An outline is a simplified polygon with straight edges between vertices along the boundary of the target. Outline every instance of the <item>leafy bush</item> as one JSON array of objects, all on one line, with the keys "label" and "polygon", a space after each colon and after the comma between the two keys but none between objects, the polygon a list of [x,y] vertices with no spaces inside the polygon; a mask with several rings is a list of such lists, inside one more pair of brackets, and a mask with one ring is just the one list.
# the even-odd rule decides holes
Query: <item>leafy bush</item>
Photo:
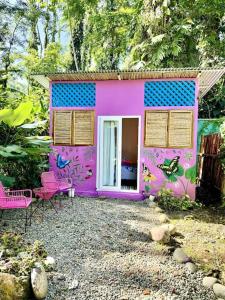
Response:
[{"label": "leafy bush", "polygon": [[[49,145],[51,140],[48,136],[44,136],[45,133],[46,135],[47,121],[38,119],[37,114],[45,117],[45,113],[43,116],[40,111],[29,99],[28,101],[22,102],[15,108],[5,108],[0,110],[0,181],[2,181],[3,185],[7,187],[24,188],[32,188],[40,186],[40,175],[44,170],[48,169],[48,154],[50,151]],[[26,121],[32,122],[25,125]]]},{"label": "leafy bush", "polygon": [[23,239],[21,235],[16,233],[10,232],[5,232],[0,235],[0,251],[2,255],[0,259],[0,272],[4,272],[12,274],[19,276],[23,275],[24,276],[30,275],[31,268],[33,267],[35,263],[40,261],[43,262],[47,255],[47,253],[42,242],[36,240],[33,244],[26,243]]},{"label": "leafy bush", "polygon": [[186,194],[180,197],[176,197],[174,194],[174,192],[170,189],[162,188],[158,193],[158,202],[159,206],[166,210],[171,211],[178,211],[176,210],[183,211],[201,207],[201,204],[195,201],[191,200],[189,196]]}]

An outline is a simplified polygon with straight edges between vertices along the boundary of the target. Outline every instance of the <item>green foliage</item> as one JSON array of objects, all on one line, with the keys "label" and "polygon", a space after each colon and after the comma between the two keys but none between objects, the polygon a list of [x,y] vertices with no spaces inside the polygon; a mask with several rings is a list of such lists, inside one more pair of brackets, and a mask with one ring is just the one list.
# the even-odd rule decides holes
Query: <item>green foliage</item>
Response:
[{"label": "green foliage", "polygon": [[[0,179],[5,187],[13,186],[16,188],[36,187],[40,185],[40,173],[48,168],[48,154],[50,151],[49,145],[52,140],[47,136],[42,136],[41,134],[45,133],[48,122],[42,119],[47,116],[47,109],[38,102],[38,105],[32,101],[32,97],[28,96],[22,97],[20,95],[20,99],[25,101],[12,108],[10,106],[6,100],[6,105],[10,108],[5,108],[0,111],[1,120],[0,121]],[[33,121],[33,123],[29,123],[23,124],[27,121]],[[2,94],[0,88],[0,98]],[[8,92],[8,96],[12,93]]]},{"label": "green foliage", "polygon": [[[7,249],[11,251],[11,254],[16,255],[21,251],[25,250],[24,249],[23,240],[22,242],[22,237],[21,235],[10,232],[4,232],[0,237],[0,241],[1,249],[3,250],[7,250]],[[5,252],[6,256],[8,255],[7,251],[6,253]]]},{"label": "green foliage", "polygon": [[12,127],[15,127],[20,125],[24,123],[30,117],[33,106],[31,101],[27,102],[25,102],[20,104],[16,109],[4,109],[0,110],[0,123],[1,121],[8,125]]},{"label": "green foliage", "polygon": [[[214,118],[219,118],[225,115],[225,96],[224,98],[225,92],[225,81],[223,77],[218,83],[218,84],[211,89],[204,98],[200,100],[199,105],[199,116],[202,118],[211,118],[216,119]],[[225,52],[224,50],[223,53]]]},{"label": "green foliage", "polygon": [[15,177],[5,176],[7,175],[1,175],[0,173],[0,181],[2,182],[3,186],[8,188],[13,186],[15,183]]},{"label": "green foliage", "polygon": [[23,239],[21,235],[16,233],[10,232],[5,232],[0,235],[0,252],[2,252],[2,257],[0,263],[0,272],[4,272],[16,275],[17,276],[25,276],[30,275],[31,270],[36,262],[43,262],[47,255],[47,253],[42,242],[36,241],[32,244],[26,243]]},{"label": "green foliage", "polygon": [[22,67],[25,67],[26,73],[27,71],[28,77],[31,73],[40,72],[55,72],[66,69],[65,68],[65,66],[69,64],[71,60],[71,56],[67,53],[63,53],[62,46],[58,43],[49,43],[45,50],[45,55],[42,57],[40,57],[38,51],[34,49],[30,49],[29,52],[19,56],[22,60]]},{"label": "green foliage", "polygon": [[184,211],[192,209],[201,207],[201,204],[195,201],[191,200],[189,196],[187,195],[186,194],[180,197],[176,197],[171,189],[162,188],[158,193],[158,202],[159,206],[166,210],[171,211]]}]

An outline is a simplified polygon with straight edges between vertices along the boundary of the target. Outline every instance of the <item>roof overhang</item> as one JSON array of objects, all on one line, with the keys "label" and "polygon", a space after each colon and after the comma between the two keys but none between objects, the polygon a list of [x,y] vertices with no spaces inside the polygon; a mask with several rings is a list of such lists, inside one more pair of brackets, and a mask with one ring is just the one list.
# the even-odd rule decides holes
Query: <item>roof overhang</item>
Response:
[{"label": "roof overhang", "polygon": [[73,71],[54,73],[38,73],[32,74],[32,77],[38,82],[45,88],[48,89],[49,87],[49,82],[54,81],[93,81],[116,80],[130,80],[153,79],[180,78],[198,78],[199,82],[199,89],[200,87],[199,95],[201,99],[218,81],[225,73],[225,67],[217,67],[215,68],[174,68],[170,69],[166,68],[162,69],[142,70],[134,71],[136,70],[124,71],[115,70],[111,71],[75,72]]}]

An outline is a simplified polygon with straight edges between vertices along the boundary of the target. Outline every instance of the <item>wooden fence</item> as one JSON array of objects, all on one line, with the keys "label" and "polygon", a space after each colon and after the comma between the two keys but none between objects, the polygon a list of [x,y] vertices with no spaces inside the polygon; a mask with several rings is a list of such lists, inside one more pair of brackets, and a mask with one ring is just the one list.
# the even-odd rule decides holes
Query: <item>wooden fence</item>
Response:
[{"label": "wooden fence", "polygon": [[220,134],[210,134],[212,135],[202,136],[201,141],[200,152],[198,156],[198,172],[199,182],[201,186],[205,186],[218,189],[218,190],[222,191],[224,183],[224,175],[221,164],[219,158],[219,151],[222,141]]}]

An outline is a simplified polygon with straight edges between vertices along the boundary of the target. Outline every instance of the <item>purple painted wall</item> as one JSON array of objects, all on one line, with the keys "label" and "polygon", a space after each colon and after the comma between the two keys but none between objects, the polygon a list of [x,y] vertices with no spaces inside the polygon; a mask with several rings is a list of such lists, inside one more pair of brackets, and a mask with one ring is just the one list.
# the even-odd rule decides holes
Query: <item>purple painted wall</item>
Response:
[{"label": "purple painted wall", "polygon": [[[187,192],[193,200],[195,197],[195,185],[190,182],[185,176],[185,171],[196,165],[197,128],[197,123],[198,105],[197,101],[198,91],[198,83],[196,79],[195,103],[195,107],[144,107],[144,83],[151,80],[134,80],[132,81],[96,81],[96,106],[89,108],[71,107],[53,108],[50,102],[50,111],[52,116],[52,110],[91,109],[95,109],[96,114],[95,125],[95,145],[91,147],[59,146],[53,146],[53,151],[50,156],[50,163],[51,167],[59,177],[71,177],[79,195],[91,195],[89,196],[103,195],[133,199],[141,199],[143,191],[146,185],[150,185],[153,195],[162,187],[171,188],[178,196]],[[97,141],[97,125],[98,116],[141,116],[141,128],[140,171],[140,185],[139,194],[121,192],[121,193],[102,192],[96,193]],[[194,112],[194,147],[191,149],[172,149],[152,148],[144,147],[144,111],[148,109],[158,110],[179,109],[192,109]],[[170,160],[177,159],[179,164],[179,172],[173,176],[167,176],[158,166],[164,163],[165,159]],[[57,164],[57,158],[59,154],[63,161],[67,161],[67,166],[60,168]],[[143,164],[145,164],[152,174],[151,179],[143,173]],[[173,79],[170,80],[188,80],[186,79]],[[186,174],[190,174],[189,170]]]}]

